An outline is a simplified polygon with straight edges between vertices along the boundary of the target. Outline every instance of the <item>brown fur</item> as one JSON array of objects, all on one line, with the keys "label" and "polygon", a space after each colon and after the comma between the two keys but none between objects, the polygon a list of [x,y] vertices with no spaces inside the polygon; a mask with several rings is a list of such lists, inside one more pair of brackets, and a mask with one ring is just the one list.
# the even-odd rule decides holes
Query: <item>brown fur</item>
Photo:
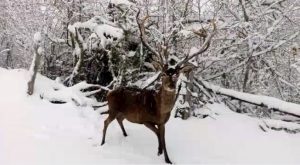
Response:
[{"label": "brown fur", "polygon": [[125,87],[116,89],[108,93],[107,97],[109,108],[108,112],[109,114],[108,118],[104,122],[102,145],[105,143],[105,137],[107,128],[111,121],[115,120],[116,118],[123,132],[124,136],[128,136],[122,122],[124,118],[133,123],[143,124],[157,135],[159,147],[158,148],[158,156],[164,152],[165,160],[167,163],[171,163],[168,156],[165,143],[165,123],[169,120],[171,111],[174,105],[176,96],[176,80],[172,80],[173,74],[164,74],[162,77],[162,84],[158,92],[151,90],[145,90]]}]

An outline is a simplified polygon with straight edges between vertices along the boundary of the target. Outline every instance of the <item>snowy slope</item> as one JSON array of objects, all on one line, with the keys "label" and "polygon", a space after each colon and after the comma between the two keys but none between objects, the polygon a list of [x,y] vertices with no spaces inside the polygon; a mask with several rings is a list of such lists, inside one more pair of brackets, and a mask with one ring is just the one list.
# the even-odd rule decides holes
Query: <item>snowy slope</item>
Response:
[{"label": "snowy slope", "polygon": [[[30,97],[26,96],[26,86],[27,72],[23,70],[6,70],[0,68],[0,164],[6,165],[15,164],[25,165],[29,164],[50,165],[84,164],[89,165],[128,163],[148,163],[155,164],[164,163],[163,156],[157,157],[157,142],[156,137],[151,131],[140,125],[123,122],[129,135],[126,139],[122,134],[117,122],[113,122],[108,129],[107,139],[105,146],[100,146],[102,128],[105,115],[100,117],[98,112],[88,107],[77,107],[72,103],[55,105],[40,99],[39,94],[48,91],[55,82],[38,75],[36,95]],[[198,119],[193,118],[187,121],[171,118],[167,124],[166,135],[167,146],[170,158],[176,164],[194,163],[209,164],[213,163],[224,164],[259,164],[263,163],[274,164],[300,164],[300,135],[274,131],[263,132],[258,128],[259,120],[231,112],[224,105],[214,104],[206,107],[209,111],[219,113],[214,118]]]}]

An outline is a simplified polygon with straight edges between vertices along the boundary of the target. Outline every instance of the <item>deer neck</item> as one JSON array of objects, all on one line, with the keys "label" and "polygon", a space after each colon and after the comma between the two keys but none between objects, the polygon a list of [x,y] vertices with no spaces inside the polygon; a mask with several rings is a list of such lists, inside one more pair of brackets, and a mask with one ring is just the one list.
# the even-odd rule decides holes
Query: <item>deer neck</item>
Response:
[{"label": "deer neck", "polygon": [[175,101],[176,93],[176,89],[172,89],[161,87],[160,91],[159,92],[159,99],[160,105],[159,103],[160,108],[159,109],[161,114],[170,113],[173,108]]}]

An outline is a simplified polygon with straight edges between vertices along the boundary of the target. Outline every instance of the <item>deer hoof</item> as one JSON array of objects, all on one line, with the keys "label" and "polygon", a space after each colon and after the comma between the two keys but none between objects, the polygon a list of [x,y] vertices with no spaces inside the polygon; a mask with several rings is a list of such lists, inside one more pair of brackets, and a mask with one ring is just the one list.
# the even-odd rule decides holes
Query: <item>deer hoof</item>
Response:
[{"label": "deer hoof", "polygon": [[101,146],[103,146],[105,142],[103,141],[102,140]]},{"label": "deer hoof", "polygon": [[169,164],[173,164],[172,163],[169,159],[166,159],[165,162]]},{"label": "deer hoof", "polygon": [[126,133],[122,134],[126,137],[128,136]]},{"label": "deer hoof", "polygon": [[159,149],[157,155],[159,156],[163,153],[162,149]]}]

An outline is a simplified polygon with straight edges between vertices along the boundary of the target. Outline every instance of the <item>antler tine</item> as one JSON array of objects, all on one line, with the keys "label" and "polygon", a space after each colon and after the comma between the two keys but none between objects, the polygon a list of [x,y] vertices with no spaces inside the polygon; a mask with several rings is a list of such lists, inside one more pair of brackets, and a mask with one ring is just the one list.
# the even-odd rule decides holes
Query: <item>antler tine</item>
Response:
[{"label": "antler tine", "polygon": [[211,41],[212,37],[215,35],[216,31],[216,25],[214,21],[212,21],[213,31],[208,35],[205,34],[205,36],[201,33],[195,32],[194,30],[194,34],[195,34],[201,37],[206,37],[206,38],[203,44],[199,50],[191,55],[187,55],[183,60],[178,63],[176,67],[178,68],[180,67],[191,59],[205,52],[209,48]]},{"label": "antler tine", "polygon": [[162,55],[158,52],[152,47],[150,45],[146,40],[145,33],[145,23],[146,21],[149,17],[149,15],[147,15],[142,19],[140,20],[142,21],[139,21],[140,9],[139,9],[137,13],[136,18],[140,33],[140,37],[141,41],[145,47],[155,55],[159,60],[158,62],[157,60],[152,58],[155,62],[159,64],[162,69],[163,67],[163,59]]}]

